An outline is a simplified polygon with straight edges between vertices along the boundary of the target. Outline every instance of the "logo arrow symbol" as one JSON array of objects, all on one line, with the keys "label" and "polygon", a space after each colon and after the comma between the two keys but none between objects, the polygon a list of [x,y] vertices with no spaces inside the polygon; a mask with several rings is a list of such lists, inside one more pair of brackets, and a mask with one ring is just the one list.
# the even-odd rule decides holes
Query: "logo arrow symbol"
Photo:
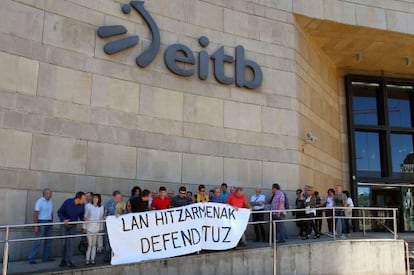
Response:
[{"label": "logo arrow symbol", "polygon": [[[152,42],[136,59],[137,65],[141,67],[145,67],[149,65],[155,58],[158,53],[160,46],[160,35],[159,30],[154,20],[151,15],[147,12],[143,5],[143,1],[131,1],[129,5],[127,3],[121,7],[123,13],[128,14],[130,13],[132,7],[141,15],[148,26],[150,30],[152,38]],[[138,43],[139,39],[138,35],[132,36],[116,40],[106,43],[104,47],[104,52],[109,55],[115,54],[119,52],[134,46]],[[111,26],[103,26],[98,28],[97,33],[100,38],[106,38],[123,34],[128,33],[125,27],[121,25],[113,25]]]},{"label": "logo arrow symbol", "polygon": [[159,30],[155,22],[150,14],[146,10],[143,5],[145,3],[138,1],[131,1],[130,4],[143,18],[147,24],[150,30],[152,37],[152,41],[150,45],[144,51],[144,52],[137,57],[136,60],[137,65],[141,67],[145,67],[151,63],[154,59],[159,51],[160,45],[160,35]]}]

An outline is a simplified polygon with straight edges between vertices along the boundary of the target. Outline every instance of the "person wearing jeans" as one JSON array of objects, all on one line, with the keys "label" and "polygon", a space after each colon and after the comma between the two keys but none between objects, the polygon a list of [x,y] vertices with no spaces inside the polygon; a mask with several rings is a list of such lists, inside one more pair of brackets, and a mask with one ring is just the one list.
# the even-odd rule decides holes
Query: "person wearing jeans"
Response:
[{"label": "person wearing jeans", "polygon": [[[76,231],[76,224],[70,224],[70,222],[75,222],[79,220],[84,220],[84,215],[85,209],[84,205],[85,201],[85,192],[77,192],[74,198],[70,198],[64,201],[64,202],[58,211],[59,220],[65,224],[61,224],[61,232],[63,236],[75,235]],[[68,266],[69,267],[76,267],[72,262],[73,255],[74,239],[73,237],[67,237],[63,239],[62,259],[59,266],[62,267]]]},{"label": "person wearing jeans", "polygon": [[[284,192],[280,189],[280,185],[276,183],[272,185],[272,190],[274,194],[271,204],[271,209],[274,210],[280,210],[278,211],[273,213],[273,219],[276,220],[283,220],[285,215],[284,213],[285,207],[285,196]],[[279,238],[277,241],[279,243],[284,243],[285,241],[285,226],[284,222],[280,222],[276,224],[276,230],[278,234]]]},{"label": "person wearing jeans", "polygon": [[[260,187],[256,187],[255,192],[255,194],[251,196],[250,203],[252,206],[253,211],[252,216],[254,222],[263,221],[264,221],[264,213],[255,213],[255,211],[263,211],[266,199],[264,194],[261,193],[261,189]],[[262,241],[266,242],[266,236],[263,222],[258,224],[254,224],[254,229],[256,238],[255,239],[256,242]]]},{"label": "person wearing jeans", "polygon": [[[52,191],[47,188],[43,190],[43,196],[39,199],[37,201],[34,208],[33,217],[33,223],[51,223],[53,220],[53,212]],[[50,237],[52,234],[52,225],[40,225],[34,227],[35,237]],[[53,258],[51,258],[51,239],[45,239],[44,242],[42,262],[53,261]],[[30,254],[28,258],[30,264],[36,264],[36,259],[40,246],[41,240],[34,240],[32,248]]]}]

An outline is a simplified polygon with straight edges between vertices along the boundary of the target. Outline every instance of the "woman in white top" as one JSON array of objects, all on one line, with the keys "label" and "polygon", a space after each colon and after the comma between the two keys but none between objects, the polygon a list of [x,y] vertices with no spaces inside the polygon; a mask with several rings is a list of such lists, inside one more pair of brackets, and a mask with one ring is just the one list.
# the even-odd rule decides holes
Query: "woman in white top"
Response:
[{"label": "woman in white top", "polygon": [[[103,220],[104,208],[101,204],[101,198],[100,194],[94,194],[92,199],[92,203],[88,203],[85,207],[85,217],[87,221],[92,221]],[[96,235],[87,235],[88,244],[88,248],[86,254],[86,265],[92,264],[95,265],[95,260],[97,244],[97,240],[98,236]],[[83,228],[87,234],[97,233],[103,230],[103,224],[96,222],[88,222],[83,224]]]}]

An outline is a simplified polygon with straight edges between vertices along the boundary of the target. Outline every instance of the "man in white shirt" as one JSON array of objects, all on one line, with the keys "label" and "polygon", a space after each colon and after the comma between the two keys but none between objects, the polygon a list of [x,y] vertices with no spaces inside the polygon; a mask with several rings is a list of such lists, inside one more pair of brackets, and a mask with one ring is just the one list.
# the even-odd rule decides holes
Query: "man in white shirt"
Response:
[{"label": "man in white shirt", "polygon": [[[264,213],[255,213],[255,211],[263,211],[265,206],[265,195],[261,193],[261,189],[260,187],[256,187],[255,194],[251,196],[250,203],[252,206],[253,211],[252,215],[253,221],[254,222],[264,221]],[[254,224],[255,235],[256,235],[255,241],[257,242],[262,241],[267,242],[265,233],[264,224],[262,223],[257,223],[259,224]]]},{"label": "man in white shirt", "polygon": [[[53,220],[53,210],[52,191],[47,188],[43,190],[43,196],[37,200],[34,208],[33,217],[33,223],[51,223]],[[35,226],[34,229],[35,237],[50,237],[52,233],[52,225],[41,225],[39,226]],[[43,262],[52,261],[54,260],[51,257],[51,239],[44,240],[43,257]],[[31,252],[28,258],[30,264],[36,264],[36,258],[39,250],[40,244],[40,240],[34,240]]]}]

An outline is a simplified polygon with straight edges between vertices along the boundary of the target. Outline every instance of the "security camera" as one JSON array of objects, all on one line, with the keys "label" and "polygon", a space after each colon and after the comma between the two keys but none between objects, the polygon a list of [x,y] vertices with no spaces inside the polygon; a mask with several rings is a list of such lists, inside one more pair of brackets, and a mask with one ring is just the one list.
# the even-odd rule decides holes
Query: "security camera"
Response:
[{"label": "security camera", "polygon": [[317,141],[318,137],[309,132],[309,133],[306,134],[307,139],[309,142],[310,143],[315,143],[313,142]]}]

